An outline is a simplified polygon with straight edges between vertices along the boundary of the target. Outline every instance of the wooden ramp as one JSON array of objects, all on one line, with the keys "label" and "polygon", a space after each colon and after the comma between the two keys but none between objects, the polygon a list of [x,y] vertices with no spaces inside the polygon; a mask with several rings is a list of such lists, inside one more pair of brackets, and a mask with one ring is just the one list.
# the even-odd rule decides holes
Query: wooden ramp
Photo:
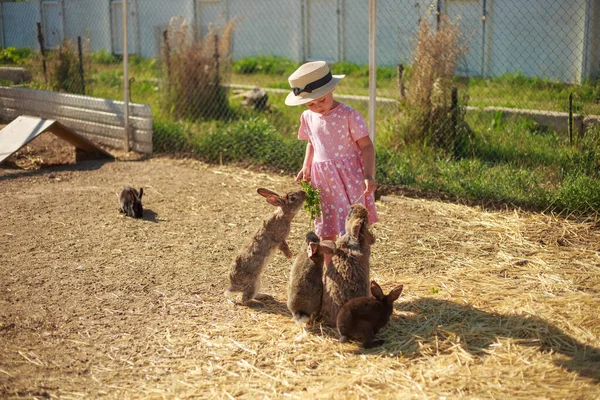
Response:
[{"label": "wooden ramp", "polygon": [[77,154],[79,159],[107,158],[114,159],[112,155],[85,138],[59,122],[51,119],[45,119],[29,116],[20,116],[14,120],[0,131],[0,163],[31,141],[45,132],[49,132],[75,146]]}]

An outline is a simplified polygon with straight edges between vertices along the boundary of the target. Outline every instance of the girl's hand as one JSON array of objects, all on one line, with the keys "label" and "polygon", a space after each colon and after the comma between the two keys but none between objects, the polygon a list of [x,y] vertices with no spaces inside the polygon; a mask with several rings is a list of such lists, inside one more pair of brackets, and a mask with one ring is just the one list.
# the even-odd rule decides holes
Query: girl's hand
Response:
[{"label": "girl's hand", "polygon": [[307,181],[305,182],[310,182],[310,172],[309,170],[307,171],[303,168],[298,174],[296,178],[296,182],[300,184],[302,180]]},{"label": "girl's hand", "polygon": [[365,189],[364,194],[366,195],[375,191],[377,187],[377,184],[374,179],[367,177],[364,179]]}]

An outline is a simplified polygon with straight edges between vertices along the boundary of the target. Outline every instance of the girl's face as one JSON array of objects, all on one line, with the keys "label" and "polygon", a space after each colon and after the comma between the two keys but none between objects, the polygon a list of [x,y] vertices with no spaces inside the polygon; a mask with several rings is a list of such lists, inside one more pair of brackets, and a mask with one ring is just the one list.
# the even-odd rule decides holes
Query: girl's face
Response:
[{"label": "girl's face", "polygon": [[321,97],[306,104],[309,110],[319,114],[324,114],[328,112],[337,105],[333,98],[333,91],[332,91]]}]

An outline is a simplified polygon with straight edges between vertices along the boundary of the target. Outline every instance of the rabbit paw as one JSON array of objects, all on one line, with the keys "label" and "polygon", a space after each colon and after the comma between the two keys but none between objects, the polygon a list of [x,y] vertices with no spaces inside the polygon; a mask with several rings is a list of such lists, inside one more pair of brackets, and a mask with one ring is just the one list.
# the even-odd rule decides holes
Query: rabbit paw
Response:
[{"label": "rabbit paw", "polygon": [[254,299],[259,300],[272,300],[273,298],[273,296],[267,294],[261,293],[257,293],[254,297]]}]

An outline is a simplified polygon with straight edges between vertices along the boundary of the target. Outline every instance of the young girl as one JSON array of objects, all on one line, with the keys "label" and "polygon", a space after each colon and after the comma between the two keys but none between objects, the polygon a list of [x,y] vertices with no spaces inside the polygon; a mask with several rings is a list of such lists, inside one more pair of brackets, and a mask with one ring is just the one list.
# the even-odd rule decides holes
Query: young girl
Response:
[{"label": "young girl", "polygon": [[345,220],[351,205],[360,202],[369,210],[369,223],[372,224],[378,221],[374,200],[376,185],[374,178],[375,166],[375,150],[365,120],[359,112],[345,104],[334,100],[332,91],[345,75],[332,75],[325,61],[305,63],[288,78],[292,91],[285,100],[285,104],[292,106],[304,104],[309,108],[302,113],[298,137],[308,141],[302,169],[297,176],[296,181],[304,180],[310,182],[315,188],[320,189],[321,207],[322,213],[315,219],[315,232],[323,240],[336,240],[337,236],[345,234]]}]

